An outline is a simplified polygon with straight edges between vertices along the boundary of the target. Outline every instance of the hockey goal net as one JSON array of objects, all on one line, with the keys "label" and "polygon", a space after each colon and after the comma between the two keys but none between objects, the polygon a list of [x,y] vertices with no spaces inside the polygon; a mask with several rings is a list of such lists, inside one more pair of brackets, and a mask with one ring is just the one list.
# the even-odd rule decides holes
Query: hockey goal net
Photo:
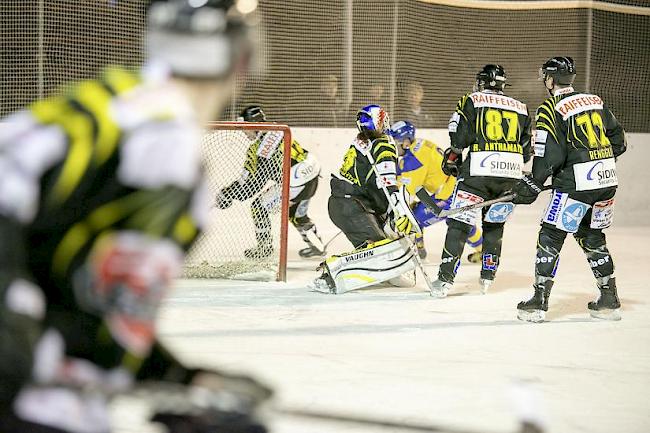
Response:
[{"label": "hockey goal net", "polygon": [[[238,279],[286,281],[287,234],[288,217],[291,134],[289,126],[269,123],[235,122],[210,122],[206,129],[202,145],[204,163],[210,192],[215,204],[210,211],[208,227],[191,249],[185,261],[184,276],[190,278]],[[219,206],[217,198],[228,187],[227,201]]]}]

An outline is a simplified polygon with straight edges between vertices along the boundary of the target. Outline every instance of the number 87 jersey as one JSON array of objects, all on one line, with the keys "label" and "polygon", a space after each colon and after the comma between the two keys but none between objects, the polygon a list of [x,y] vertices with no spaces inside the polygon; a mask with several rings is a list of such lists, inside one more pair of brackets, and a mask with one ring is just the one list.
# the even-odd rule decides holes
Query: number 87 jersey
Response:
[{"label": "number 87 jersey", "polygon": [[623,128],[598,95],[577,92],[571,87],[565,87],[555,91],[554,95],[545,100],[538,109],[536,114],[535,157],[533,168],[533,176],[540,181],[553,174],[553,186],[565,192],[586,191],[618,186],[614,159],[625,151],[625,137]]},{"label": "number 87 jersey", "polygon": [[459,101],[449,123],[449,131],[452,149],[458,153],[469,147],[468,160],[462,167],[460,177],[478,177],[519,179],[522,175],[523,165],[531,158],[530,139],[530,117],[525,104],[498,91],[488,89],[464,95]]}]

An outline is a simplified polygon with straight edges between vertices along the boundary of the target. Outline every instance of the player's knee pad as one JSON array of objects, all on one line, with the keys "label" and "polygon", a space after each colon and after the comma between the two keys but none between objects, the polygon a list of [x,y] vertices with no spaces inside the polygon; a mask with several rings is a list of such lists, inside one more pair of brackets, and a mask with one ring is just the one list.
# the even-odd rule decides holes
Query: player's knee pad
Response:
[{"label": "player's knee pad", "polygon": [[538,238],[535,266],[535,272],[536,276],[551,278],[555,276],[559,262],[559,257],[562,246],[566,237],[566,232],[546,225],[543,225]]},{"label": "player's knee pad", "polygon": [[612,258],[607,248],[605,235],[602,231],[581,227],[574,236],[580,246],[583,250],[594,275],[598,278],[608,276],[614,274],[614,266]]},{"label": "player's knee pad", "polygon": [[415,269],[414,252],[405,238],[393,240],[387,239],[370,244],[366,247],[346,254],[332,256],[325,261],[326,271],[335,285],[335,293],[342,293],[376,284],[396,278]]},{"label": "player's knee pad", "polygon": [[501,243],[503,237],[504,227],[504,223],[492,223],[484,222],[482,227],[483,231],[483,235],[484,243]]},{"label": "player's knee pad", "polygon": [[482,256],[482,265],[481,274],[482,278],[493,279],[498,268],[500,260],[501,247],[502,243],[504,223],[495,223],[483,222],[483,233]]}]

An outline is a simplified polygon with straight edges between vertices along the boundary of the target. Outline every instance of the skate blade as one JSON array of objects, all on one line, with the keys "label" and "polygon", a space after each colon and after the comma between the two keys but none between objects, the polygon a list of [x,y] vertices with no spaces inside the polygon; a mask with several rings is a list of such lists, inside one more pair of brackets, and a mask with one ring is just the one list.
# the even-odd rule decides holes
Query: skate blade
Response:
[{"label": "skate blade", "polygon": [[599,310],[589,310],[591,317],[601,320],[614,321],[620,321],[621,317],[619,309],[603,309]]},{"label": "skate blade", "polygon": [[518,308],[517,317],[518,319],[523,321],[535,323],[540,323],[545,321],[545,311],[541,310],[519,310]]},{"label": "skate blade", "polygon": [[480,291],[483,295],[487,294],[493,282],[493,280],[489,280],[479,279]]},{"label": "skate blade", "polygon": [[444,289],[438,289],[430,288],[430,296],[436,299],[439,299],[446,298],[448,294],[448,290]]},{"label": "skate blade", "polygon": [[338,294],[337,288],[330,288],[328,284],[324,280],[320,279],[316,279],[307,285],[310,290],[315,291],[320,293],[331,294]]}]

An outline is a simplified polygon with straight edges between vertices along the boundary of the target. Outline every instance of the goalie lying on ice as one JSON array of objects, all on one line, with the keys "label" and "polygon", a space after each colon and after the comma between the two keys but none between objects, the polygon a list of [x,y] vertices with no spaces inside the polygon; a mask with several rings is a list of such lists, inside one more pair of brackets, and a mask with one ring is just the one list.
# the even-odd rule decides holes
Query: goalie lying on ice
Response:
[{"label": "goalie lying on ice", "polygon": [[[339,293],[387,281],[397,285],[415,285],[413,245],[405,236],[421,232],[408,204],[409,200],[405,188],[397,186],[397,155],[394,140],[385,134],[389,126],[388,115],[380,106],[368,105],[357,112],[358,134],[346,153],[342,167],[331,179],[331,194],[328,204],[329,215],[334,224],[343,232],[355,248],[351,253],[329,257],[321,266],[324,274],[314,282],[317,289],[326,289],[333,293]],[[399,236],[403,238],[393,240],[387,238]]]}]

